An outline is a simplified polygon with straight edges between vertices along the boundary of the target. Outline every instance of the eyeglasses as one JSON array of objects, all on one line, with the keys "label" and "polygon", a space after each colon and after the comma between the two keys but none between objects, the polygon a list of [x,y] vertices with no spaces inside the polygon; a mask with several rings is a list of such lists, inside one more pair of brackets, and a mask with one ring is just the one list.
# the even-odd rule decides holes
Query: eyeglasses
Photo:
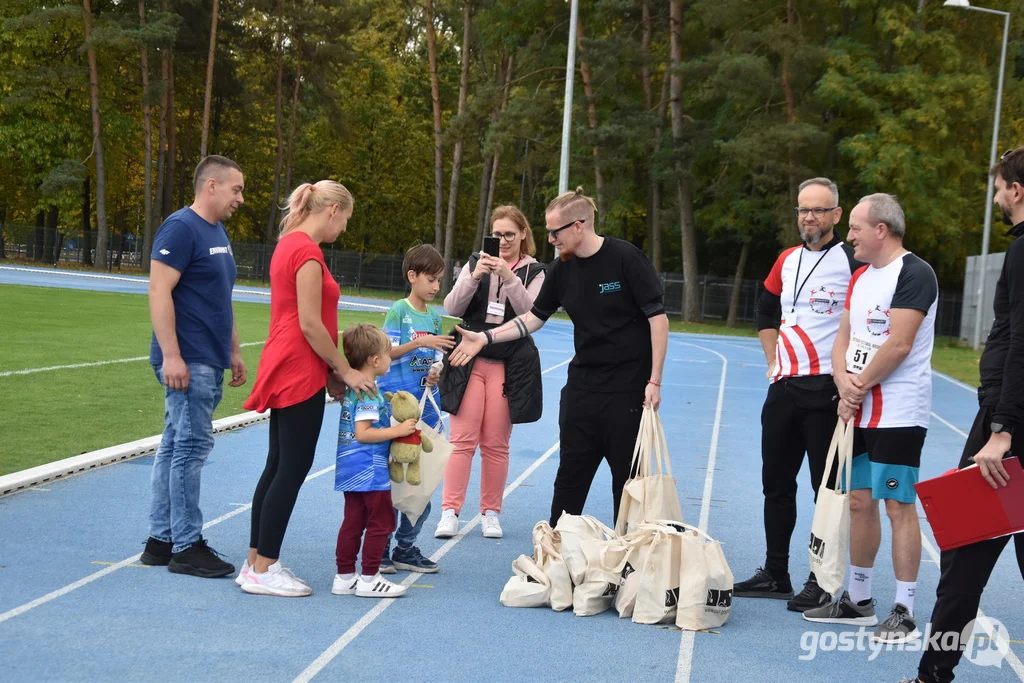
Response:
[{"label": "eyeglasses", "polygon": [[498,238],[507,243],[512,243],[515,239],[517,237],[517,233],[513,232],[495,232],[491,235]]},{"label": "eyeglasses", "polygon": [[573,226],[577,223],[584,223],[586,219],[579,219],[571,222],[556,229],[547,231],[549,237],[552,237],[557,239],[559,234],[563,231]]},{"label": "eyeglasses", "polygon": [[1006,151],[1001,155],[999,160],[1002,161],[1006,159],[1011,154],[1017,150],[1015,149],[1011,149]]},{"label": "eyeglasses", "polygon": [[801,218],[806,218],[811,212],[817,218],[823,218],[828,213],[838,208],[839,207],[832,207],[826,208],[820,207],[812,208],[796,207],[794,210],[797,215]]}]

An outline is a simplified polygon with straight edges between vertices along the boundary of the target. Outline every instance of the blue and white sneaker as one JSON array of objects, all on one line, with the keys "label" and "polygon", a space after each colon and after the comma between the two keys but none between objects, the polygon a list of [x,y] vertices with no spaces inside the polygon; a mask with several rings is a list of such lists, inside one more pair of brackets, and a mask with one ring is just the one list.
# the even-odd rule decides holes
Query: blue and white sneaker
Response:
[{"label": "blue and white sneaker", "polygon": [[395,547],[392,556],[393,564],[396,569],[421,573],[435,573],[439,571],[439,565],[424,557],[419,549],[415,546],[411,546],[406,549],[399,545]]}]

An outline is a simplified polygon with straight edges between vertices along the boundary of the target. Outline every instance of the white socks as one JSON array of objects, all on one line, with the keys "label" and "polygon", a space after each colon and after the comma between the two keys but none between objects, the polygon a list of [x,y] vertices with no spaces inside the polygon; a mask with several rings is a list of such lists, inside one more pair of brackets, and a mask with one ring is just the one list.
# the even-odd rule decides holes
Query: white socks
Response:
[{"label": "white socks", "polygon": [[375,579],[376,575],[361,575],[360,577],[363,582],[365,583],[369,583],[373,581]]},{"label": "white socks", "polygon": [[873,568],[869,567],[859,567],[851,565],[851,578],[849,588],[849,593],[851,601],[855,603],[859,603],[872,597],[871,588],[871,581]]},{"label": "white socks", "polygon": [[897,580],[896,602],[904,605],[908,610],[912,617],[914,613],[914,603],[916,591],[916,582],[904,582]]},{"label": "white socks", "polygon": [[340,578],[345,581],[349,581],[353,579],[356,575],[353,573],[349,573],[345,574],[339,574]]}]

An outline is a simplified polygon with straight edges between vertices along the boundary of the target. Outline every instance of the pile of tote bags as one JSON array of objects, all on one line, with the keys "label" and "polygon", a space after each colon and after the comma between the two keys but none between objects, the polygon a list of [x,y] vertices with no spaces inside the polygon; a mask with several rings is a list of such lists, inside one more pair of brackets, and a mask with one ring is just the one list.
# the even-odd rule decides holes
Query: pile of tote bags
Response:
[{"label": "pile of tote bags", "polygon": [[649,624],[673,623],[682,629],[699,630],[719,627],[729,618],[734,580],[719,543],[700,530],[684,523],[681,507],[671,469],[665,435],[657,411],[644,409],[633,457],[633,477],[624,486],[615,530],[591,516],[562,514],[554,530],[543,520],[533,528],[533,555],[520,555],[512,564],[514,575],[506,584],[499,599],[507,607],[550,607],[558,612],[571,608],[577,616],[592,616],[614,608],[620,618],[631,618],[634,623]]}]

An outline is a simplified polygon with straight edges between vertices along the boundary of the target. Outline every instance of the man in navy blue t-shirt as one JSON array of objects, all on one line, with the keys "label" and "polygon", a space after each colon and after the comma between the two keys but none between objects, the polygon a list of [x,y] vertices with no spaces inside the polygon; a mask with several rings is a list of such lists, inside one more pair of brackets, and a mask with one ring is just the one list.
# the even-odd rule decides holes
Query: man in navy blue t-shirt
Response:
[{"label": "man in navy blue t-shirt", "polygon": [[243,202],[243,176],[238,165],[223,156],[207,156],[198,164],[194,175],[195,203],[170,215],[157,231],[152,251],[149,298],[153,335],[149,357],[157,378],[165,387],[165,430],[153,464],[149,538],[142,559],[143,564],[165,566],[172,572],[210,578],[233,574],[234,566],[220,559],[201,536],[203,519],[199,504],[201,469],[213,446],[212,415],[222,396],[224,371],[230,368],[232,376],[229,386],[238,387],[246,382],[246,368],[242,360],[231,300],[236,268],[227,232],[221,221],[228,219]]}]

